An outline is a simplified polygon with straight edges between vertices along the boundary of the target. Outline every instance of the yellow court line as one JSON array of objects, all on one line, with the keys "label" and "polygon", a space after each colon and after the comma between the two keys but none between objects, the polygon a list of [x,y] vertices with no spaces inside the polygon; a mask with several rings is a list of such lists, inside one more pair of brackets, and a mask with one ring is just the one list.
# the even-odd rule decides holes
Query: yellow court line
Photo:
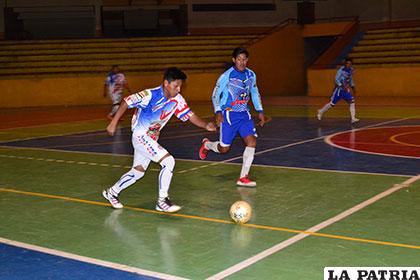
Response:
[{"label": "yellow court line", "polygon": [[401,145],[406,146],[420,147],[420,145],[409,143],[403,142],[396,139],[398,137],[405,135],[413,134],[418,133],[420,133],[420,131],[409,131],[411,132],[407,132],[394,135],[391,137],[390,138],[391,141],[397,143]]},{"label": "yellow court line", "polygon": [[[314,232],[309,232],[302,230],[298,230],[286,228],[251,224],[244,224],[240,226],[252,228],[295,233],[299,233],[314,236],[330,238],[344,240],[365,243],[397,247],[400,247],[420,250],[420,245],[414,245],[399,243],[352,237],[330,234]],[[55,199],[59,199],[61,200],[75,202],[101,206],[110,207],[109,203],[93,201],[57,195],[53,195],[41,193],[23,191],[14,189],[0,188],[0,192],[12,193],[40,197]],[[184,218],[227,224],[234,224],[234,222],[220,219],[175,213],[169,213],[136,207],[124,206],[124,209],[146,213],[165,215]]]}]

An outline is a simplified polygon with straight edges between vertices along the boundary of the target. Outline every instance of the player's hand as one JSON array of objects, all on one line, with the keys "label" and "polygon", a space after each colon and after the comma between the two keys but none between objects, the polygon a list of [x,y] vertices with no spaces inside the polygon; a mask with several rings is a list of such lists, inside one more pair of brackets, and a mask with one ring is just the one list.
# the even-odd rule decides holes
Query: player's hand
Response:
[{"label": "player's hand", "polygon": [[209,122],[209,124],[208,122],[205,128],[207,131],[216,131],[217,127],[216,126],[213,122]]},{"label": "player's hand", "polygon": [[261,127],[263,127],[266,122],[266,119],[264,114],[263,113],[259,113],[258,116],[259,120],[258,125]]},{"label": "player's hand", "polygon": [[221,113],[217,113],[215,117],[217,126],[220,127],[221,123],[223,123],[223,114]]},{"label": "player's hand", "polygon": [[107,129],[106,129],[109,135],[113,136],[114,135],[116,131],[117,125],[112,122],[107,126]]}]

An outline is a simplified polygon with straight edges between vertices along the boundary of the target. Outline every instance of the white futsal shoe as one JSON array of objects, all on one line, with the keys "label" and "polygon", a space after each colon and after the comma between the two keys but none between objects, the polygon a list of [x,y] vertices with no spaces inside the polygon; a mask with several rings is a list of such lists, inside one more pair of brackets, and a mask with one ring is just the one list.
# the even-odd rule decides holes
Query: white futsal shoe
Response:
[{"label": "white futsal shoe", "polygon": [[320,110],[318,110],[317,114],[317,118],[320,122],[322,118],[322,114]]},{"label": "white futsal shoe", "polygon": [[181,208],[182,207],[174,204],[173,204],[169,198],[170,197],[167,197],[163,198],[159,198],[156,205],[155,209],[158,211],[165,212],[173,213],[179,211]]},{"label": "white futsal shoe", "polygon": [[118,209],[119,209],[123,208],[123,204],[119,201],[118,197],[113,195],[109,192],[109,189],[104,189],[102,193],[103,197],[109,201],[113,208]]}]

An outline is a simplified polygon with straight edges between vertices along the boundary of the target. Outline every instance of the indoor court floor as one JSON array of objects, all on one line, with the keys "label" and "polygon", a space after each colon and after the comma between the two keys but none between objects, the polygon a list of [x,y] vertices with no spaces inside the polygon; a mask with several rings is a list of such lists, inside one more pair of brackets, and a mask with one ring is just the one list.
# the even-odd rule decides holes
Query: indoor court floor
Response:
[{"label": "indoor court floor", "polygon": [[[265,106],[271,120],[262,128],[258,128],[258,144],[251,176],[259,185],[255,188],[236,187],[236,183],[242,160],[243,145],[240,138],[236,139],[230,152],[225,155],[210,154],[205,161],[199,160],[198,153],[202,138],[218,139],[218,133],[208,132],[174,119],[163,130],[159,141],[177,160],[170,191],[171,200],[184,207],[177,214],[155,212],[159,164],[151,164],[144,178],[123,192],[120,197],[125,209],[114,210],[101,195],[102,190],[112,185],[131,167],[132,153],[128,113],[114,138],[105,133],[107,108],[101,107],[8,109],[0,110],[0,202],[2,217],[0,228],[0,279],[323,279],[324,267],[341,266],[385,266],[414,267],[420,264],[420,104],[400,106],[357,106],[359,123],[350,125],[347,106],[339,106],[326,113],[320,122],[315,118],[317,106],[312,104]],[[253,207],[253,216],[246,225],[237,225],[231,221],[228,211],[231,204],[238,200],[248,201]],[[192,109],[207,117],[211,116],[210,104],[192,104]]]}]

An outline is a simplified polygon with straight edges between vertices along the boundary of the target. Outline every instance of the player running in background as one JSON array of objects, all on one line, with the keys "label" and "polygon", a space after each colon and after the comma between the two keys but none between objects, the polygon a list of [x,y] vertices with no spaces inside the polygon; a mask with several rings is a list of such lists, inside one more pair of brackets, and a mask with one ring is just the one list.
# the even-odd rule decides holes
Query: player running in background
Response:
[{"label": "player running in background", "polygon": [[210,131],[216,131],[216,127],[213,122],[207,123],[198,116],[193,113],[180,93],[183,82],[186,80],[186,74],[177,68],[173,67],[165,71],[162,85],[158,87],[141,91],[126,97],[107,128],[109,134],[114,135],[119,120],[127,109],[136,108],[132,121],[132,142],[134,149],[133,167],[126,173],[111,187],[103,191],[103,195],[111,204],[115,208],[124,208],[118,198],[121,191],[122,191],[143,177],[151,161],[161,164],[161,170],[159,174],[159,197],[155,208],[159,211],[168,212],[177,212],[181,207],[172,203],[168,196],[169,189],[175,164],[175,160],[171,154],[157,142],[160,131],[174,114],[178,118],[184,122],[188,120],[195,125]]},{"label": "player running in background", "polygon": [[220,127],[220,134],[219,141],[212,142],[205,138],[203,139],[199,152],[200,159],[205,159],[209,151],[217,153],[227,153],[236,135],[239,133],[246,146],[243,155],[243,163],[237,185],[251,187],[255,187],[257,183],[249,178],[249,173],[254,157],[256,145],[256,139],[257,135],[248,105],[250,98],[258,114],[259,121],[258,125],[263,126],[265,122],[265,118],[260,96],[256,82],[256,76],[254,72],[246,67],[248,61],[249,53],[245,48],[240,47],[234,49],[232,55],[232,60],[234,65],[224,72],[219,78],[213,92],[212,99],[217,123]]},{"label": "player running in background", "polygon": [[119,65],[113,65],[105,81],[103,93],[104,98],[108,94],[112,102],[112,106],[111,111],[108,115],[108,119],[112,119],[117,111],[122,101],[124,87],[131,95],[131,91],[123,73],[122,74],[118,66]]},{"label": "player running in background", "polygon": [[335,86],[329,103],[325,104],[320,110],[318,110],[317,116],[318,120],[321,120],[324,113],[336,105],[336,104],[340,99],[344,99],[349,104],[349,108],[351,117],[351,124],[356,123],[360,119],[356,118],[355,101],[354,97],[355,91],[355,86],[353,80],[353,74],[354,70],[352,66],[352,59],[347,58],[344,65],[339,68],[336,74],[335,79]]}]

